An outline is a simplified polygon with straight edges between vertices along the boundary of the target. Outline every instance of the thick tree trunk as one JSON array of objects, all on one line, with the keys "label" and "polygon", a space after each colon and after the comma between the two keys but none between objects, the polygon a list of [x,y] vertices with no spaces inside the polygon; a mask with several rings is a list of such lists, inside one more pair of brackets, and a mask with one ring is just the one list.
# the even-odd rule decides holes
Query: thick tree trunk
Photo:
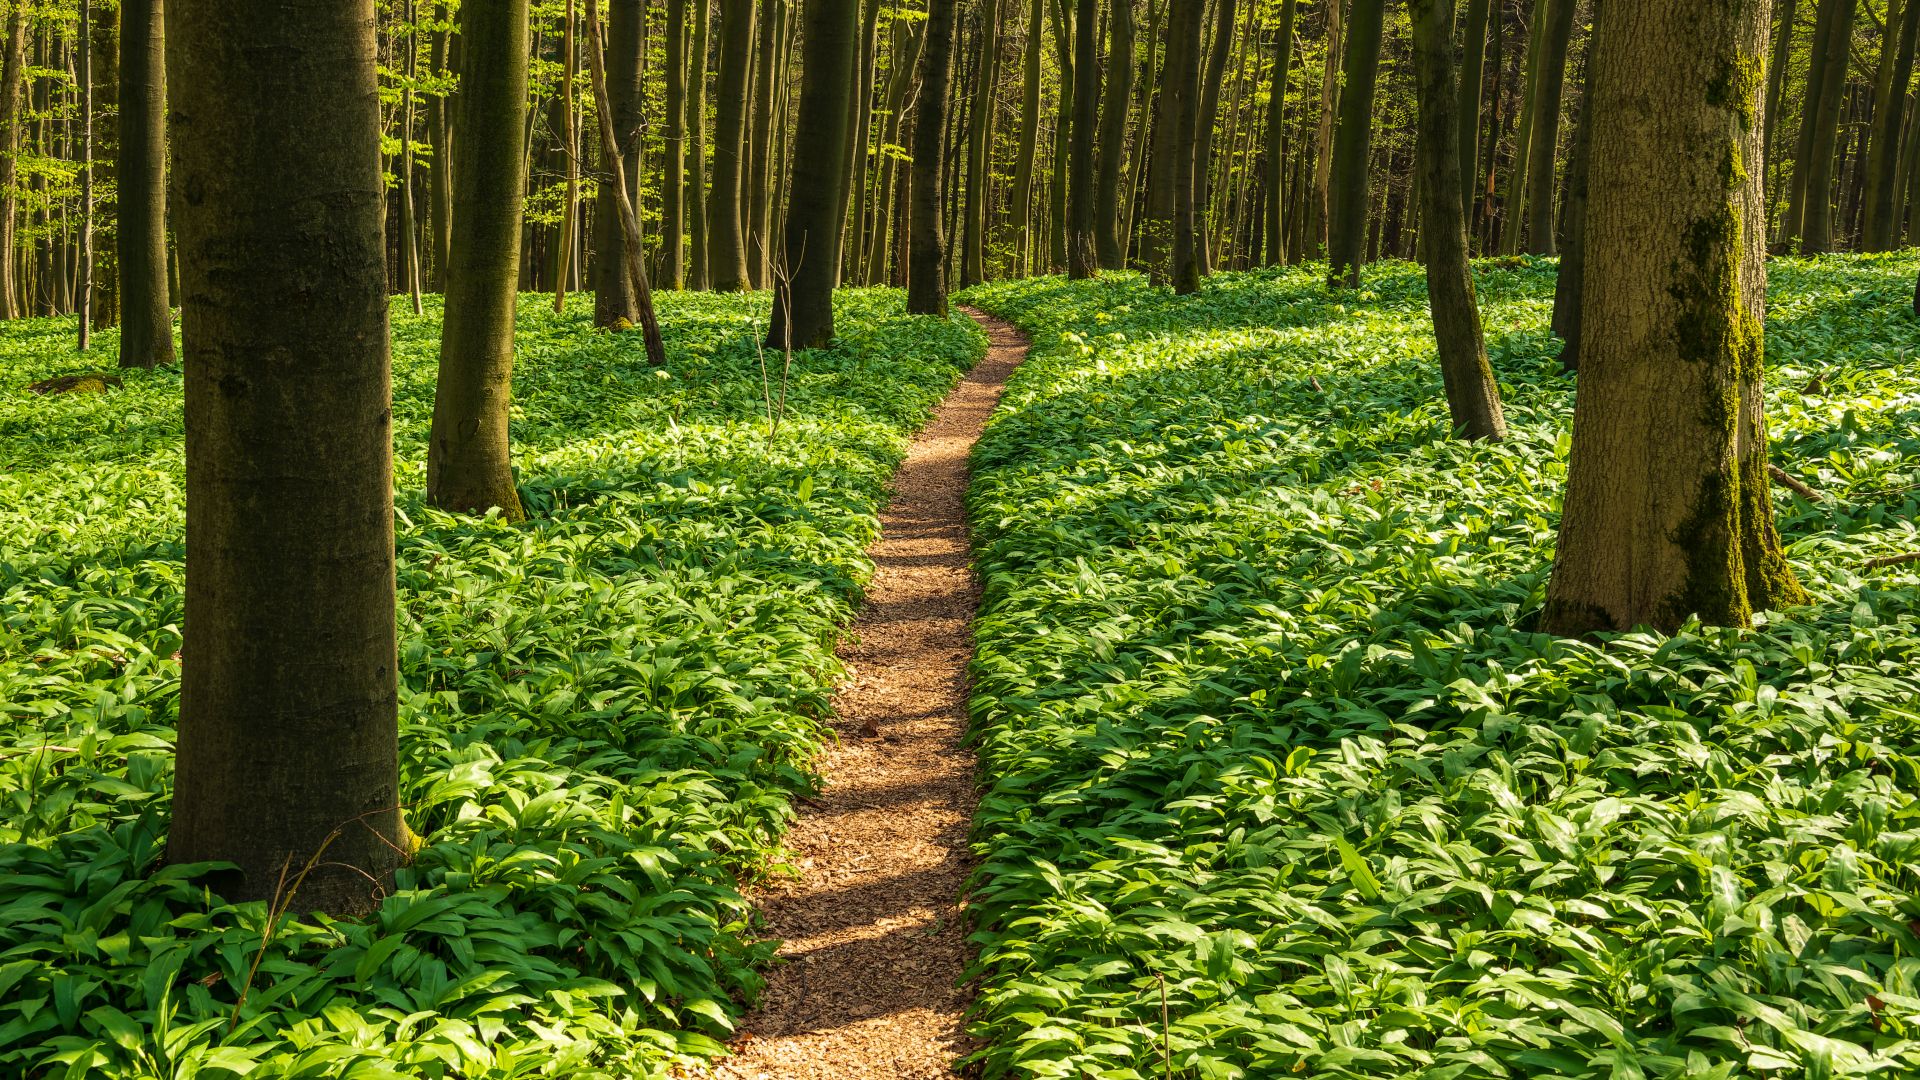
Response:
[{"label": "thick tree trunk", "polygon": [[1425,273],[1439,359],[1453,428],[1464,439],[1504,439],[1507,433],[1498,386],[1488,358],[1468,258],[1465,214],[1459,197],[1458,94],[1452,62],[1452,0],[1409,0],[1418,97],[1417,172],[1422,204],[1422,234],[1426,256]]},{"label": "thick tree trunk", "polygon": [[962,288],[985,281],[985,259],[993,110],[999,38],[1000,0],[983,0],[980,10],[977,69],[973,103],[969,118],[966,184],[964,195],[961,282]]},{"label": "thick tree trunk", "polygon": [[1197,156],[1199,143],[1201,50],[1204,21],[1203,4],[1196,2],[1175,5],[1172,15],[1174,29],[1169,48],[1166,94],[1171,97],[1174,134],[1172,149],[1173,239],[1170,278],[1176,294],[1190,294],[1199,290],[1202,274],[1200,249],[1202,234]]},{"label": "thick tree trunk", "polygon": [[1334,150],[1331,215],[1329,233],[1329,285],[1335,287],[1358,287],[1365,248],[1374,96],[1381,50],[1385,0],[1354,0],[1347,33],[1345,67],[1348,75],[1342,91]]},{"label": "thick tree trunk", "polygon": [[1593,124],[1584,325],[1597,330],[1583,341],[1569,478],[1557,553],[1541,625],[1549,632],[1572,636],[1644,625],[1668,632],[1694,614],[1715,625],[1746,626],[1755,610],[1803,602],[1807,598],[1784,559],[1773,521],[1762,394],[1765,271],[1758,158],[1766,5],[1742,0],[1608,0],[1592,76]]},{"label": "thick tree trunk", "polygon": [[947,121],[957,0],[929,0],[925,43],[921,55],[919,99],[916,108],[910,200],[908,279],[908,311],[914,314],[948,316],[946,280],[947,249],[941,216],[943,201],[942,143]]},{"label": "thick tree trunk", "polygon": [[429,442],[426,486],[428,502],[445,510],[478,514],[497,506],[507,521],[524,518],[512,475],[508,430],[526,160],[520,142],[527,112],[529,0],[462,0],[463,65],[456,125],[463,135],[454,150],[454,202],[461,225],[451,240],[434,412]]},{"label": "thick tree trunk", "polygon": [[1095,239],[1099,267],[1112,271],[1126,268],[1126,239],[1123,233],[1122,173],[1126,165],[1127,125],[1133,87],[1135,35],[1131,0],[1115,0],[1109,36],[1108,68],[1101,112],[1095,202]]},{"label": "thick tree trunk", "polygon": [[169,858],[173,863],[228,862],[211,883],[230,902],[290,897],[293,911],[368,912],[389,887],[402,847],[397,774],[397,675],[390,390],[381,159],[372,0],[287,0],[266,14],[251,0],[172,0],[166,66],[177,74],[171,100],[186,357],[187,622]]},{"label": "thick tree trunk", "polygon": [[1879,89],[1866,167],[1864,246],[1869,251],[1892,251],[1896,246],[1900,223],[1899,152],[1907,110],[1906,103],[1915,60],[1916,34],[1920,32],[1920,0],[1906,0],[1886,81]]},{"label": "thick tree trunk", "polygon": [[837,244],[842,226],[848,137],[848,98],[854,84],[853,66],[857,49],[858,9],[856,0],[809,0],[804,38],[803,80],[795,141],[804,151],[795,155],[781,263],[791,285],[777,289],[767,343],[772,347],[816,348],[830,345],[834,335],[832,293],[840,259]]},{"label": "thick tree trunk", "polygon": [[710,287],[719,292],[738,292],[748,285],[748,271],[743,227],[744,197],[744,145],[754,37],[754,0],[721,0],[720,54],[716,88],[718,98],[713,155],[713,181],[709,204],[709,247],[708,272]]},{"label": "thick tree trunk", "polygon": [[[641,88],[638,58],[643,27],[643,0],[609,0],[603,66],[612,120],[622,153],[618,155],[622,172],[630,178],[638,175],[640,155]],[[641,324],[641,310],[626,264],[626,242],[619,215],[619,190],[606,178],[598,184],[595,202],[593,275],[596,327],[625,329]],[[460,152],[460,140],[472,137],[463,130],[456,135],[455,150]],[[610,168],[603,146],[602,169]],[[465,209],[458,206],[456,216]]]},{"label": "thick tree trunk", "polygon": [[124,316],[119,359],[121,367],[147,367],[172,362],[175,358],[167,277],[166,232],[166,157],[163,0],[122,0],[123,51],[121,108],[119,118],[119,217],[117,239]]},{"label": "thick tree trunk", "polygon": [[1098,268],[1095,228],[1096,207],[1094,199],[1095,148],[1099,101],[1098,62],[1098,0],[1078,0],[1078,14],[1076,19],[1075,102],[1069,166],[1068,270],[1071,279],[1093,278]]},{"label": "thick tree trunk", "polygon": [[1291,66],[1296,0],[1282,0],[1276,31],[1270,81],[1265,148],[1266,152],[1265,191],[1265,261],[1267,265],[1283,265],[1287,259],[1286,226],[1284,215],[1286,173],[1283,156],[1285,120],[1285,99]]},{"label": "thick tree trunk", "polygon": [[1526,249],[1529,253],[1549,255],[1555,251],[1554,217],[1560,122],[1568,54],[1573,21],[1577,0],[1552,0],[1542,42],[1541,68],[1534,98],[1534,112],[1529,150]]},{"label": "thick tree trunk", "polygon": [[[664,95],[664,171],[662,181],[661,257],[658,268],[662,288],[677,291],[684,287],[686,270],[685,256],[686,238],[684,214],[687,113],[687,0],[666,0]],[[705,0],[692,0],[698,5]]]}]

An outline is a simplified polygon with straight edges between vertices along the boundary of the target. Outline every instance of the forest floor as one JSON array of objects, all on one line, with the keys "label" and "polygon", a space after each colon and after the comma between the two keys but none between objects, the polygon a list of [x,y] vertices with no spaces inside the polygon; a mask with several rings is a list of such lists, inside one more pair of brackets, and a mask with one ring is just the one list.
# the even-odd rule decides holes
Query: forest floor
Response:
[{"label": "forest floor", "polygon": [[769,934],[783,942],[758,1010],[741,1020],[732,1058],[716,1070],[725,1080],[919,1079],[952,1076],[952,1062],[967,1050],[962,1016],[971,994],[960,982],[971,956],[959,900],[971,863],[966,837],[976,800],[974,757],[966,745],[968,664],[979,589],[970,565],[966,504],[970,453],[1014,368],[1026,357],[1026,340],[1006,322],[975,314],[989,332],[992,346],[913,442],[882,520],[882,534],[870,552],[877,569],[852,634],[840,652],[850,676],[833,700],[839,741],[823,759],[824,793],[796,822],[788,841],[798,876],[777,880],[755,898]]}]

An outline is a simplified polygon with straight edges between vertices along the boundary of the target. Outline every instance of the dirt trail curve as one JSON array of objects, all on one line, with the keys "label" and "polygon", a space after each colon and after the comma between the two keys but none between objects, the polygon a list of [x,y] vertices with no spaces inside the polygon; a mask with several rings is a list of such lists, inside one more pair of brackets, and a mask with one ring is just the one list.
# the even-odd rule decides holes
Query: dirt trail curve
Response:
[{"label": "dirt trail curve", "polygon": [[1012,371],[1026,355],[1026,342],[1010,325],[969,310],[990,334],[991,347],[913,441],[872,553],[877,569],[851,639],[841,648],[851,676],[835,696],[840,740],[823,761],[827,785],[820,805],[804,811],[787,839],[802,876],[774,881],[754,899],[782,946],[759,1009],[742,1020],[731,1057],[714,1069],[719,1080],[932,1080],[953,1075],[950,1066],[966,1049],[962,1018],[969,992],[956,984],[970,959],[957,900],[970,866],[966,832],[975,804],[974,755],[964,746],[968,663],[978,591],[971,569],[965,506],[969,454]]}]

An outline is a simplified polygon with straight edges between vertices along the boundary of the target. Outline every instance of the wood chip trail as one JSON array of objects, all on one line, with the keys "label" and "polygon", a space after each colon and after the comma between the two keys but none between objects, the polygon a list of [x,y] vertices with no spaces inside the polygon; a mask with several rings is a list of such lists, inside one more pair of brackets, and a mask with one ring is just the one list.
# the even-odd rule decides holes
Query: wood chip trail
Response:
[{"label": "wood chip trail", "polygon": [[772,936],[784,942],[759,1008],[740,1023],[732,1057],[715,1067],[718,1080],[928,1080],[953,1076],[952,1062],[967,1051],[962,1019],[970,991],[957,984],[971,957],[958,898],[971,865],[966,836],[976,799],[973,755],[965,745],[967,675],[978,590],[971,568],[965,505],[969,453],[997,403],[1009,373],[1026,357],[1027,342],[1011,325],[967,308],[989,333],[990,351],[946,399],[910,447],[872,550],[877,570],[848,642],[839,651],[851,674],[835,697],[839,740],[822,763],[827,785],[819,805],[803,812],[787,839],[802,876],[774,881],[754,898]]}]

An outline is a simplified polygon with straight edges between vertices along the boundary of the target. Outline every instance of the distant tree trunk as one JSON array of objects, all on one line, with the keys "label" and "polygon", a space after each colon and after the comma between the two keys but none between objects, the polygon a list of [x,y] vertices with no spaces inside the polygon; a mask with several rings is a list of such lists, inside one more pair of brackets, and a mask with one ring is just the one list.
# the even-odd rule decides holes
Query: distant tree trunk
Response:
[{"label": "distant tree trunk", "polygon": [[[1343,16],[1343,0],[1322,0],[1325,14],[1325,52],[1315,153],[1313,183],[1307,209],[1307,236],[1301,252],[1309,257],[1316,258],[1326,251],[1332,206],[1332,165],[1334,153],[1334,124],[1341,96],[1341,64],[1344,27]],[[1353,0],[1364,3],[1373,0]]]},{"label": "distant tree trunk", "polygon": [[116,253],[117,211],[117,125],[103,122],[104,117],[117,116],[119,92],[119,4],[92,0],[82,6],[90,27],[90,101],[86,123],[88,168],[82,184],[91,184],[92,196],[87,200],[90,259],[89,322],[95,331],[117,325],[120,320],[119,307],[120,294]]},{"label": "distant tree trunk", "polygon": [[1060,75],[1053,143],[1053,165],[1049,185],[1049,272],[1057,273],[1065,271],[1068,257],[1066,240],[1068,169],[1072,123],[1074,75],[1073,9],[1066,0],[1054,0],[1056,56]]},{"label": "distant tree trunk", "polygon": [[1583,341],[1568,486],[1542,629],[1567,636],[1645,626],[1671,632],[1692,614],[1713,625],[1745,626],[1754,611],[1805,602],[1806,595],[1785,561],[1772,516],[1762,384],[1765,270],[1758,157],[1766,5],[1742,0],[1608,0],[1591,82],[1593,117],[1585,326],[1597,330]]},{"label": "distant tree trunk", "polygon": [[453,160],[454,201],[461,225],[451,241],[434,413],[428,447],[427,496],[431,504],[449,511],[478,514],[497,506],[508,521],[524,518],[511,469],[508,428],[526,160],[520,144],[527,111],[529,0],[462,0],[463,66],[456,125],[462,134]]},{"label": "distant tree trunk", "polygon": [[1177,295],[1198,292],[1202,275],[1200,247],[1203,238],[1200,217],[1198,166],[1201,54],[1204,15],[1202,3],[1196,2],[1176,4],[1172,14],[1174,29],[1170,40],[1165,93],[1172,97],[1173,143],[1172,147],[1173,219],[1173,244],[1170,280]]},{"label": "distant tree trunk", "polygon": [[1452,19],[1454,0],[1409,0],[1418,99],[1417,168],[1422,207],[1422,235],[1426,257],[1425,273],[1441,370],[1454,431],[1467,440],[1504,439],[1507,433],[1498,386],[1488,358],[1468,258],[1465,214],[1459,197],[1458,94],[1452,63]]},{"label": "distant tree trunk", "polygon": [[982,0],[978,45],[977,76],[968,127],[967,171],[963,225],[963,245],[960,280],[963,288],[984,281],[988,203],[988,182],[992,141],[993,100],[999,39],[1000,0]]},{"label": "distant tree trunk", "polygon": [[1569,164],[1564,208],[1561,215],[1560,257],[1551,330],[1563,341],[1560,357],[1563,370],[1577,371],[1582,339],[1582,317],[1585,280],[1586,245],[1585,241],[1593,120],[1591,77],[1593,59],[1600,47],[1598,11],[1602,8],[1601,0],[1594,0],[1595,28],[1588,41],[1587,84],[1582,93],[1581,109]]},{"label": "distant tree trunk", "polygon": [[1121,202],[1122,172],[1126,163],[1127,126],[1133,79],[1134,33],[1132,0],[1115,0],[1110,23],[1108,65],[1104,100],[1101,105],[1095,204],[1095,242],[1099,267],[1111,270],[1125,269],[1126,243],[1120,227],[1124,212]]},{"label": "distant tree trunk", "polygon": [[[78,280],[75,287],[78,351],[85,353],[90,347],[94,274],[93,230],[94,198],[93,151],[93,98],[91,14],[89,0],[79,0],[78,76],[76,82],[80,131],[79,138],[78,173],[80,192],[78,215]],[[14,272],[11,246],[1,255],[9,276],[9,306],[18,311],[11,280]]]},{"label": "distant tree trunk", "polygon": [[748,206],[746,211],[747,253],[750,286],[756,289],[767,287],[770,247],[768,231],[772,185],[771,175],[774,141],[774,113],[777,96],[780,31],[784,22],[784,3],[771,4],[759,22],[759,38],[755,68],[754,111],[749,146]]},{"label": "distant tree trunk", "polygon": [[1265,223],[1265,261],[1267,265],[1283,265],[1288,258],[1284,215],[1286,175],[1283,156],[1285,120],[1285,98],[1291,64],[1296,0],[1282,0],[1275,37],[1269,95],[1265,149],[1267,166],[1264,177]]},{"label": "distant tree trunk", "polygon": [[1135,108],[1134,137],[1128,169],[1127,191],[1124,196],[1122,237],[1124,246],[1130,249],[1138,242],[1144,250],[1144,244],[1136,234],[1136,215],[1143,207],[1142,189],[1147,177],[1151,143],[1152,105],[1155,98],[1158,68],[1157,54],[1161,37],[1161,22],[1167,7],[1156,0],[1148,0],[1147,46],[1142,62]]},{"label": "distant tree trunk", "polygon": [[1460,157],[1461,198],[1469,235],[1472,235],[1479,175],[1478,157],[1483,83],[1485,70],[1490,0],[1466,0],[1466,11],[1462,32],[1462,48],[1457,111],[1458,130],[1456,143]]},{"label": "distant tree trunk", "polygon": [[889,78],[883,105],[885,112],[881,140],[884,151],[875,184],[874,227],[870,236],[862,281],[871,286],[888,282],[887,262],[893,245],[889,245],[889,233],[902,226],[897,199],[903,167],[895,150],[902,140],[902,124],[914,85],[919,53],[923,43],[924,20],[910,23],[903,19],[896,19],[893,25]]},{"label": "distant tree trunk", "polygon": [[1069,205],[1068,268],[1071,279],[1086,279],[1095,276],[1098,266],[1095,230],[1096,206],[1094,200],[1095,146],[1099,104],[1098,61],[1098,0],[1079,0],[1076,20],[1075,101],[1069,168]]},{"label": "distant tree trunk", "polygon": [[738,292],[748,285],[748,272],[743,229],[744,178],[743,155],[754,36],[754,0],[721,0],[720,56],[716,88],[718,99],[713,157],[713,181],[709,204],[709,248],[708,271],[710,287],[719,292]]},{"label": "distant tree trunk", "polygon": [[843,231],[839,245],[841,278],[854,278],[857,274],[858,256],[867,219],[867,179],[878,34],[880,0],[866,0],[863,10],[856,62],[856,88],[849,101],[848,169],[842,209]]},{"label": "distant tree trunk", "polygon": [[[1189,36],[1194,19],[1179,0],[1170,0],[1166,51],[1153,118],[1151,155],[1148,165],[1146,212],[1142,242],[1142,260],[1155,284],[1166,284],[1172,282],[1176,208],[1184,95],[1190,93],[1193,79],[1181,75],[1187,56],[1199,48],[1196,30]],[[1191,153],[1185,159],[1190,171]]]},{"label": "distant tree trunk", "polygon": [[[685,192],[684,203],[691,256],[686,276],[686,287],[698,290],[708,289],[708,231],[709,227],[705,131],[706,97],[711,13],[709,0],[691,0],[693,20],[685,137]],[[623,126],[621,131],[624,144],[629,129]],[[612,75],[619,82],[618,72]]]},{"label": "distant tree trunk", "polygon": [[1033,247],[1031,232],[1035,165],[1039,135],[1041,64],[1045,0],[1031,0],[1027,32],[1023,51],[1022,88],[1020,127],[1010,200],[1010,226],[1008,237],[1013,253],[1011,271],[1013,277],[1023,277],[1031,272],[1030,254]]},{"label": "distant tree trunk", "polygon": [[291,910],[353,915],[369,912],[389,888],[402,846],[397,770],[397,677],[391,405],[381,159],[372,0],[288,0],[265,12],[254,0],[174,0],[168,14],[167,67],[176,73],[171,104],[186,366],[187,620],[168,858],[172,863],[227,862],[209,882],[225,901],[266,900],[300,877]]},{"label": "distant tree trunk", "polygon": [[1551,4],[1543,37],[1539,79],[1534,98],[1534,113],[1529,151],[1526,248],[1529,253],[1549,255],[1555,251],[1554,217],[1559,130],[1568,54],[1577,0],[1547,0]]},{"label": "distant tree trunk", "polygon": [[910,202],[908,281],[908,311],[914,314],[948,316],[947,289],[947,252],[941,212],[943,205],[941,150],[947,121],[957,0],[929,0],[925,42],[921,56],[919,101],[916,108]]},{"label": "distant tree trunk", "polygon": [[6,53],[0,64],[0,131],[6,140],[0,151],[0,257],[0,298],[0,318],[12,320],[25,314],[18,302],[18,286],[12,253],[17,245],[15,219],[17,175],[16,153],[21,144],[20,125],[28,23],[24,3],[10,5],[7,21]]},{"label": "distant tree trunk", "polygon": [[685,286],[685,215],[684,211],[687,115],[687,0],[666,0],[664,96],[665,111],[664,132],[665,147],[662,189],[661,260],[659,266],[661,288],[677,291]]},{"label": "distant tree trunk", "polygon": [[[429,260],[431,264],[430,287],[432,291],[442,291],[451,233],[451,206],[452,196],[451,173],[447,161],[451,153],[451,112],[449,99],[443,94],[434,94],[428,98],[426,119],[431,152],[428,176],[429,218]],[[447,27],[436,28],[430,48],[429,63],[436,75],[448,74],[451,31]],[[453,16],[441,4],[438,19],[451,20]]]},{"label": "distant tree trunk", "polygon": [[1232,52],[1232,34],[1235,17],[1235,0],[1213,0],[1215,18],[1213,39],[1197,91],[1195,130],[1194,165],[1196,251],[1199,275],[1211,274],[1211,229],[1208,218],[1212,200],[1211,172],[1214,132],[1218,121],[1220,89],[1226,78],[1227,64]]},{"label": "distant tree trunk", "polygon": [[398,161],[400,182],[400,243],[403,277],[414,315],[423,314],[420,254],[416,224],[414,129],[414,83],[417,77],[418,46],[412,0],[405,0],[402,6],[402,19],[406,27],[407,53],[402,69],[406,80],[401,97],[401,135]]},{"label": "distant tree trunk", "polygon": [[[1782,109],[1794,34],[1798,0],[1779,0],[1774,9],[1778,28],[1774,49],[1768,65],[1768,80],[1763,127],[1763,151],[1761,161],[1764,168],[1772,168],[1776,121]],[[1772,195],[1776,189],[1769,185],[1769,220],[1773,211]]]},{"label": "distant tree trunk", "polygon": [[575,235],[578,231],[579,160],[581,148],[577,127],[578,113],[575,103],[574,85],[577,73],[577,38],[575,0],[567,0],[564,18],[562,53],[561,107],[563,118],[562,140],[565,159],[565,181],[563,213],[555,263],[554,310],[556,314],[564,313],[565,297],[571,285]]},{"label": "distant tree trunk", "polygon": [[1866,166],[1864,249],[1871,251],[1886,251],[1896,249],[1901,217],[1898,178],[1901,136],[1907,111],[1906,102],[1915,60],[1916,34],[1920,32],[1920,0],[1906,0],[1885,85],[1880,86]]},{"label": "distant tree trunk", "polygon": [[1358,287],[1365,251],[1374,95],[1380,57],[1385,0],[1353,0],[1346,46],[1346,84],[1342,90],[1333,162],[1332,201],[1329,234],[1329,285],[1335,287]]},{"label": "distant tree trunk", "polygon": [[166,155],[163,0],[122,0],[123,65],[119,136],[119,217],[117,239],[124,317],[119,356],[120,366],[145,368],[172,362],[175,358],[167,277],[166,232]]},{"label": "distant tree trunk", "polygon": [[[638,175],[641,82],[638,61],[643,25],[643,0],[608,0],[604,68],[613,125],[620,142],[622,171],[630,177]],[[595,326],[606,328],[629,329],[641,323],[641,311],[625,261],[625,240],[620,222],[618,193],[608,180],[599,182],[595,202],[593,275],[595,294]],[[454,143],[457,154],[461,140],[472,136],[460,130]]]},{"label": "distant tree trunk", "polygon": [[839,263],[837,244],[842,225],[843,194],[847,181],[848,101],[854,82],[858,10],[857,0],[809,0],[804,38],[803,78],[795,141],[801,151],[795,154],[783,248],[783,266],[791,278],[790,288],[777,290],[767,343],[778,349],[790,339],[795,348],[826,347],[834,337],[832,294]]},{"label": "distant tree trunk", "polygon": [[614,120],[617,110],[611,103],[605,57],[607,51],[598,16],[598,0],[586,0],[586,20],[589,36],[589,73],[595,99],[595,110],[603,160],[610,173],[604,186],[612,191],[617,225],[622,239],[621,250],[626,286],[633,298],[649,363],[655,366],[665,365],[666,356],[652,298],[651,286],[644,266],[642,234],[629,191],[637,184],[631,183],[627,174]]},{"label": "distant tree trunk", "polygon": [[1844,92],[1855,7],[1854,0],[1826,0],[1828,22],[1824,53],[1817,67],[1820,81],[1817,97],[1810,93],[1808,105],[1812,121],[1810,154],[1798,162],[1805,175],[1804,184],[1795,182],[1803,204],[1798,234],[1803,254],[1826,253],[1831,245],[1831,226],[1833,195],[1833,171],[1840,114],[1845,102]]}]

